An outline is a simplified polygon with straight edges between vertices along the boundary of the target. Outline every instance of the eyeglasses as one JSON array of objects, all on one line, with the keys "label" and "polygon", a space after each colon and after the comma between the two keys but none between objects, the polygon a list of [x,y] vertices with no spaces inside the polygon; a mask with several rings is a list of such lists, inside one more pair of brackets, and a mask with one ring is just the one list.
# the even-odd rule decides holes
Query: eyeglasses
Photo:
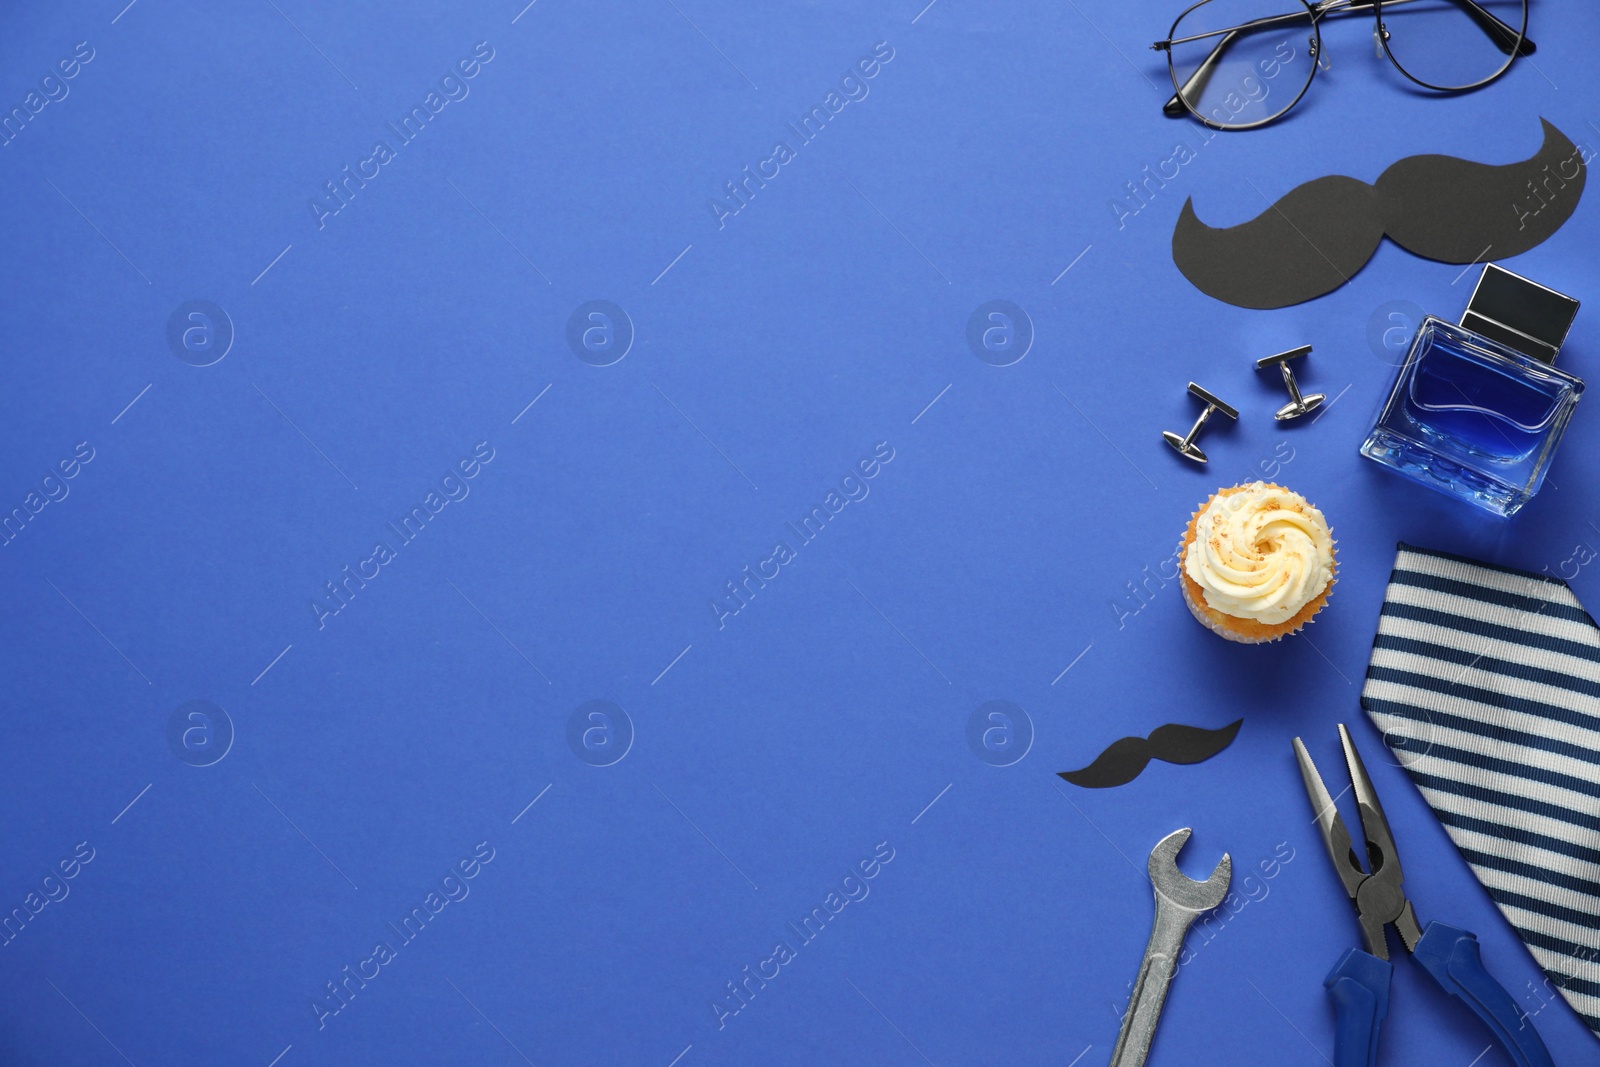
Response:
[{"label": "eyeglasses", "polygon": [[1175,92],[1163,107],[1167,117],[1190,115],[1219,130],[1258,128],[1279,118],[1303,97],[1318,67],[1330,69],[1320,36],[1320,21],[1332,16],[1372,12],[1374,48],[1416,85],[1443,92],[1462,92],[1486,85],[1502,75],[1518,55],[1532,55],[1536,45],[1526,38],[1527,0],[1200,0],[1180,15],[1165,38],[1150,47],[1166,52]]}]

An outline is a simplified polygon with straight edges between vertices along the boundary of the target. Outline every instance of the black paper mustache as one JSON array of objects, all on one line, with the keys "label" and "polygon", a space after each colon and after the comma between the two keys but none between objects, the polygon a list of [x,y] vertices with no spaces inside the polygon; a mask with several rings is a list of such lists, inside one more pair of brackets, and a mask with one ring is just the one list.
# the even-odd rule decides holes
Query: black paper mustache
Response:
[{"label": "black paper mustache", "polygon": [[1343,285],[1371,259],[1384,235],[1417,256],[1459,265],[1507,258],[1529,250],[1553,235],[1572,216],[1584,189],[1589,156],[1549,122],[1541,119],[1545,139],[1539,151],[1526,161],[1498,166],[1433,153],[1406,157],[1389,166],[1372,185],[1343,175],[1327,175],[1296,187],[1251,221],[1227,228],[1210,227],[1197,218],[1190,199],[1185,203],[1172,236],[1172,255],[1177,268],[1202,292],[1236,306],[1270,310],[1314,299]]},{"label": "black paper mustache", "polygon": [[1242,724],[1241,718],[1228,725],[1214,730],[1180,724],[1167,724],[1156,728],[1148,737],[1124,737],[1112,743],[1086,767],[1074,771],[1058,772],[1058,776],[1075,785],[1087,788],[1107,788],[1129,783],[1141,774],[1151,759],[1177,764],[1195,764],[1211,758],[1225,749],[1232,743]]}]

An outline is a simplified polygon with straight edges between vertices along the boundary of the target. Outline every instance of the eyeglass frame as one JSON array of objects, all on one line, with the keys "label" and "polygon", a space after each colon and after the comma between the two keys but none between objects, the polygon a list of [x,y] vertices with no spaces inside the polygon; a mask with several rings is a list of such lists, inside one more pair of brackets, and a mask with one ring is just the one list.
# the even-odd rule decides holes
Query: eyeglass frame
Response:
[{"label": "eyeglass frame", "polygon": [[[1264,26],[1279,20],[1298,20],[1299,14],[1272,15],[1236,26],[1178,39],[1172,36],[1184,18],[1212,0],[1197,0],[1177,16],[1169,30],[1168,38],[1151,43],[1152,50],[1165,52],[1175,93],[1163,106],[1163,113],[1175,119],[1189,114],[1206,126],[1223,131],[1241,131],[1259,128],[1278,120],[1291,111],[1310,88],[1317,69],[1323,65],[1320,20],[1331,15],[1356,13],[1370,7],[1374,16],[1374,37],[1393,66],[1407,79],[1422,88],[1441,93],[1462,93],[1472,91],[1496,81],[1508,71],[1516,58],[1533,54],[1537,46],[1526,36],[1529,0],[1522,0],[1523,18],[1515,43],[1507,50],[1502,37],[1495,43],[1507,56],[1506,62],[1490,76],[1464,86],[1443,87],[1424,82],[1405,68],[1389,47],[1389,33],[1382,21],[1383,0],[1298,0],[1305,9],[1312,27],[1311,56],[1315,62],[1301,90],[1284,108],[1272,116],[1249,123],[1225,125],[1206,117],[1186,99],[1173,62],[1172,46],[1205,37],[1222,35],[1223,39],[1186,79],[1186,85],[1210,65],[1228,41],[1227,35],[1251,26]],[[1509,34],[1513,28],[1472,0],[1460,0],[1473,10],[1463,10],[1492,38],[1497,32],[1485,24],[1485,19]],[[1393,7],[1413,0],[1386,0]]]}]

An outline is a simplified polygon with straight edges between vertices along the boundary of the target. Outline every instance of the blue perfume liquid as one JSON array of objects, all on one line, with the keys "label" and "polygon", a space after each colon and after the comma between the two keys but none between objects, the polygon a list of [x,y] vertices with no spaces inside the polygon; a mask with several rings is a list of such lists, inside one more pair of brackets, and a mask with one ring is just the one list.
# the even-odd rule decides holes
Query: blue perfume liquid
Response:
[{"label": "blue perfume liquid", "polygon": [[1388,399],[1360,452],[1406,477],[1508,518],[1536,495],[1584,387],[1582,380],[1464,328],[1430,316],[1422,324]]}]

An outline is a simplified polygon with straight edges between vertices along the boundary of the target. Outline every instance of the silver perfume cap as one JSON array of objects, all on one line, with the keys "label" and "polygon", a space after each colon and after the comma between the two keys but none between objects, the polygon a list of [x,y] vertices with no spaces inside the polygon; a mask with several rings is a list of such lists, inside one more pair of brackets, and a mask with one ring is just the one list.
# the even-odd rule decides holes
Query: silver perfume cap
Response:
[{"label": "silver perfume cap", "polygon": [[1461,321],[1461,326],[1544,362],[1553,364],[1568,333],[1580,305],[1579,301],[1493,264],[1488,264],[1480,277]]}]

